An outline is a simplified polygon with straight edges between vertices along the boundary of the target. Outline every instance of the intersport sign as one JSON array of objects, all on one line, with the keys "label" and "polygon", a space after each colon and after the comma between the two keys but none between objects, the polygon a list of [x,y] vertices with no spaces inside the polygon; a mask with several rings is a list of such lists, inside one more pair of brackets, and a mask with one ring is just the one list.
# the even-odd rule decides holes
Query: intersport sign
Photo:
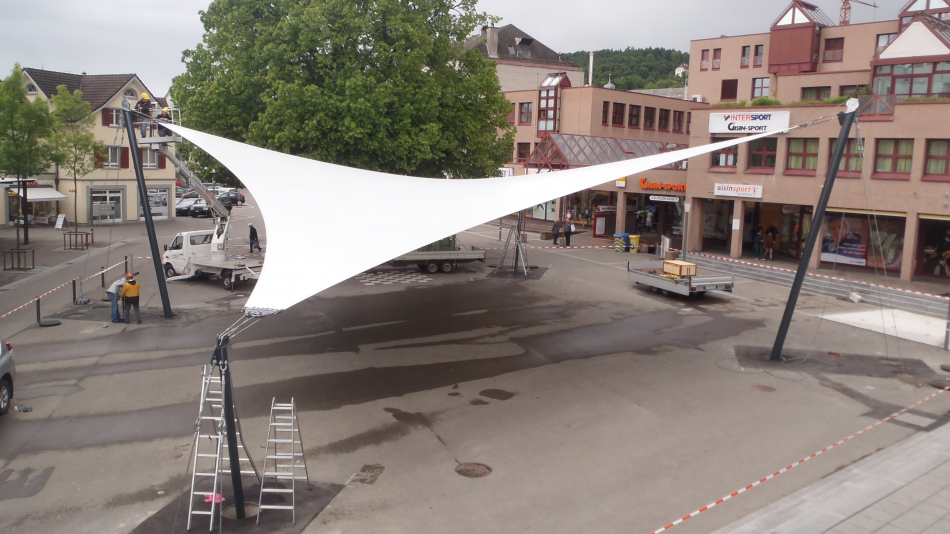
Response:
[{"label": "intersport sign", "polygon": [[709,133],[761,133],[769,131],[783,131],[789,129],[790,119],[790,111],[777,111],[775,112],[759,112],[711,113],[709,119]]}]

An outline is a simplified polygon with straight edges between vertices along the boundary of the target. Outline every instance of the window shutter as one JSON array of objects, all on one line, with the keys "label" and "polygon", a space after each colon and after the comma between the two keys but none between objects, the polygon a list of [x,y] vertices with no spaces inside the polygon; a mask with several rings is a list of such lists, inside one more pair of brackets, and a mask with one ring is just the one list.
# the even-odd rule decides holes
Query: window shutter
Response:
[{"label": "window shutter", "polygon": [[161,169],[165,169],[166,167],[166,158],[163,154],[159,154],[158,159],[158,168]]},{"label": "window shutter", "polygon": [[102,112],[102,126],[111,126],[112,122],[111,121],[111,110],[109,109],[103,109]]},{"label": "window shutter", "polygon": [[108,148],[103,148],[98,149],[94,153],[94,168],[99,169],[103,169],[107,155]]},{"label": "window shutter", "polygon": [[130,167],[129,160],[130,162],[130,152],[129,147],[121,147],[120,168],[126,169]]}]

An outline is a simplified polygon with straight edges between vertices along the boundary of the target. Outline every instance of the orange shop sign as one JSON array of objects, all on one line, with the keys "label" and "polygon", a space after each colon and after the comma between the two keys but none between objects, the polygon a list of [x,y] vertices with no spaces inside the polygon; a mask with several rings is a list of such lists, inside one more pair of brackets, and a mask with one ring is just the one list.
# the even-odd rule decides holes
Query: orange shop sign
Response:
[{"label": "orange shop sign", "polygon": [[672,191],[686,191],[686,184],[662,183],[648,182],[646,176],[639,181],[640,188],[645,189],[663,190]]}]

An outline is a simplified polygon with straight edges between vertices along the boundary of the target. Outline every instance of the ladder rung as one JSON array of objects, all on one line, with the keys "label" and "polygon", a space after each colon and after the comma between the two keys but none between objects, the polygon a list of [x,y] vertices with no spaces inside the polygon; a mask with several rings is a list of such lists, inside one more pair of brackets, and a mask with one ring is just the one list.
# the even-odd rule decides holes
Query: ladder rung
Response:
[{"label": "ladder rung", "polygon": [[215,454],[200,453],[196,456],[203,457],[217,458],[217,455]]},{"label": "ladder rung", "polygon": [[275,416],[274,419],[296,419],[292,416]]},{"label": "ladder rung", "polygon": [[271,423],[270,426],[293,426],[293,423]]},{"label": "ladder rung", "polygon": [[211,511],[200,511],[194,510],[190,513],[200,515],[211,515],[214,513]]},{"label": "ladder rung", "polygon": [[284,479],[289,480],[294,478],[294,475],[289,473],[285,473],[265,472],[263,476],[266,477],[270,477],[280,479]]},{"label": "ladder rung", "polygon": [[213,473],[195,472],[195,476],[200,476],[213,477],[216,475]]},{"label": "ladder rung", "polygon": [[276,443],[281,444],[279,443],[288,444],[292,443],[297,444],[301,444],[299,443],[301,442],[290,439],[269,439],[268,442],[271,443]]},{"label": "ladder rung", "polygon": [[265,459],[288,459],[292,457],[302,457],[303,453],[279,453],[275,455],[267,455]]},{"label": "ladder rung", "polygon": [[221,436],[214,434],[215,435],[209,434],[207,435],[201,435],[198,437],[204,438],[217,439]]},{"label": "ladder rung", "polygon": [[260,504],[259,509],[274,509],[289,510],[293,510],[295,506],[289,505],[261,505]]},{"label": "ladder rung", "polygon": [[268,488],[263,488],[262,487],[261,492],[266,493],[292,493],[295,491],[292,489]]},{"label": "ladder rung", "polygon": [[[243,470],[239,473],[245,475],[253,474],[257,475],[255,471],[247,471]],[[227,474],[231,473],[230,469],[222,469],[218,472]]]},{"label": "ladder rung", "polygon": [[291,428],[286,429],[278,428],[274,430],[276,431],[274,432],[295,432],[296,430],[297,429]]},{"label": "ladder rung", "polygon": [[301,464],[279,464],[275,465],[275,468],[301,468],[305,467]]},{"label": "ladder rung", "polygon": [[200,492],[196,491],[192,494],[196,495],[207,496],[212,495],[216,495],[216,493],[212,492]]}]

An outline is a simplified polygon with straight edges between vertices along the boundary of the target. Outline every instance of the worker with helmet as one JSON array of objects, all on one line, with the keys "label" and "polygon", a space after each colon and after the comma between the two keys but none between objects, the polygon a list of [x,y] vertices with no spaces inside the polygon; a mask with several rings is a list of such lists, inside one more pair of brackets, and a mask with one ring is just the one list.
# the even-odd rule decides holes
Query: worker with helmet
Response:
[{"label": "worker with helmet", "polygon": [[140,289],[140,285],[136,282],[132,273],[126,274],[126,283],[121,289],[124,305],[124,321],[127,325],[131,319],[130,312],[133,307],[136,314],[137,323],[142,323],[139,305]]},{"label": "worker with helmet", "polygon": [[158,124],[158,136],[163,137],[171,135],[170,131],[160,124],[164,122],[168,123],[172,122],[172,118],[170,114],[170,108],[164,107],[161,112],[155,119]]},{"label": "worker with helmet", "polygon": [[137,120],[140,127],[141,137],[145,138],[151,119],[152,102],[147,92],[140,93],[141,99],[136,104],[134,109],[137,113]]}]

